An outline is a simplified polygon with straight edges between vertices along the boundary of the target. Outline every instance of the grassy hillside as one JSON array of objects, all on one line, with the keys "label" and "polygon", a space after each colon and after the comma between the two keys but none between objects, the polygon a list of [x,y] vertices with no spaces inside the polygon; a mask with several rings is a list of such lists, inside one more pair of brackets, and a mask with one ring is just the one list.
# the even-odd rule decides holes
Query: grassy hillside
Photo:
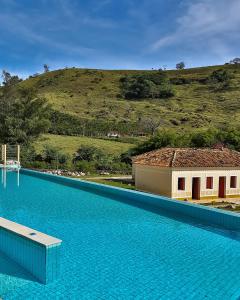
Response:
[{"label": "grassy hillside", "polygon": [[131,148],[133,145],[131,144],[105,140],[93,138],[83,137],[62,136],[54,135],[45,135],[35,143],[35,148],[38,153],[42,152],[44,145],[48,145],[56,148],[62,151],[63,153],[68,154],[72,157],[73,154],[82,146],[94,146],[102,150],[107,154],[117,156]]},{"label": "grassy hillside", "polygon": [[[26,80],[20,84],[24,86],[37,88],[38,93],[45,96],[57,111],[63,112],[81,118],[101,120],[133,122],[143,117],[148,117],[160,119],[162,127],[185,128],[199,128],[225,124],[228,123],[240,124],[240,66],[236,65],[227,65],[223,66],[219,66],[199,68],[176,71],[167,71],[169,78],[174,81],[181,79],[187,79],[188,84],[174,84],[175,96],[169,99],[143,99],[136,101],[122,99],[119,80],[124,76],[131,74],[141,74],[145,72],[157,72],[155,71],[110,71],[79,69],[75,68],[55,71],[51,72]],[[226,91],[212,91],[207,84],[202,83],[212,72],[220,67],[227,69],[235,76],[231,81],[230,88]]]}]

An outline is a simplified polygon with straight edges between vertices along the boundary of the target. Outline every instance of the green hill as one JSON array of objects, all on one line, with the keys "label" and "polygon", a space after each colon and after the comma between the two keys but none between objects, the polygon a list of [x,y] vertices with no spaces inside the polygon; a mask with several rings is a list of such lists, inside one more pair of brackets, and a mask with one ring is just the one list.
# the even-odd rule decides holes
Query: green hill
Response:
[{"label": "green hill", "polygon": [[[240,124],[240,65],[225,65],[223,66],[218,66],[181,70],[166,71],[169,78],[173,85],[175,96],[167,99],[149,99],[125,100],[121,94],[120,83],[120,79],[127,75],[145,74],[158,71],[112,71],[79,69],[75,68],[69,69],[59,70],[47,73],[26,80],[19,84],[22,86],[36,88],[38,93],[45,96],[52,105],[55,110],[78,119],[84,119],[115,123],[120,122],[131,124],[145,117],[162,121],[160,127],[169,128],[199,128],[232,124],[236,125]],[[234,77],[230,83],[230,87],[223,91],[216,91],[212,89],[206,84],[206,80],[213,71],[221,68],[228,70]]]},{"label": "green hill", "polygon": [[[62,167],[68,166],[92,173],[103,170],[109,170],[113,172],[129,172],[130,168],[126,163],[128,159],[126,154],[121,161],[121,154],[126,152],[140,141],[146,140],[153,131],[151,126],[172,130],[168,132],[162,132],[162,144],[175,144],[175,139],[181,139],[183,145],[207,145],[219,140],[239,150],[239,139],[238,134],[240,126],[240,65],[225,65],[182,70],[162,71],[111,71],[80,69],[74,68],[54,71],[35,76],[20,82],[14,77],[9,90],[2,88],[3,96],[7,90],[9,99],[15,95],[17,87],[33,88],[39,96],[45,97],[51,105],[50,111],[51,125],[47,134],[41,137],[34,143],[35,151],[27,149],[24,154],[25,162],[30,166],[45,168],[53,167],[57,157],[61,157]],[[95,152],[92,156],[101,154],[101,159],[92,159],[94,161],[72,162],[73,154],[82,146],[93,146],[95,147],[82,147],[82,151],[87,151],[92,148]],[[108,139],[107,134],[114,131],[120,134],[116,140]],[[198,131],[210,128],[221,129],[216,131],[211,130],[201,136]],[[150,150],[155,147],[155,142],[159,145],[153,138],[147,146]],[[214,134],[219,137],[208,141]],[[143,94],[148,99],[139,99]],[[223,128],[226,134],[220,137],[219,132],[223,134]],[[153,98],[162,96],[167,98]],[[171,143],[166,139],[171,138]]]},{"label": "green hill", "polygon": [[43,135],[35,144],[35,148],[38,153],[42,153],[43,149],[45,145],[61,150],[64,153],[70,155],[72,158],[75,152],[76,153],[80,146],[94,146],[109,155],[119,156],[120,154],[129,150],[133,145],[129,143],[123,143],[115,141],[99,139],[87,137],[63,136],[55,135],[51,135]]}]

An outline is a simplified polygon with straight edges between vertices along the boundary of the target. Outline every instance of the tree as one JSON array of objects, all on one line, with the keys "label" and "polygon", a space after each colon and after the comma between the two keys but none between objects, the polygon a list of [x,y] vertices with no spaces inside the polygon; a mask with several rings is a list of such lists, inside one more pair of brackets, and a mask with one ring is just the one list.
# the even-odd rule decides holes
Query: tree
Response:
[{"label": "tree", "polygon": [[139,127],[143,129],[143,132],[150,132],[151,135],[153,135],[160,125],[161,124],[161,120],[153,118],[148,117],[150,118],[145,118],[141,119],[139,123]]},{"label": "tree", "polygon": [[14,93],[16,94],[11,94],[10,98],[8,91],[4,91],[2,96],[0,98],[0,103],[1,107],[0,114],[0,140],[5,143],[13,143],[28,144],[35,140],[43,133],[47,131],[50,125],[49,118],[49,114],[50,108],[48,104],[46,99],[38,97],[32,90],[24,89],[20,89]]},{"label": "tree", "polygon": [[100,159],[104,154],[103,153],[101,150],[93,146],[86,146],[82,145],[77,151],[74,158],[74,161],[87,161],[89,162]]},{"label": "tree", "polygon": [[50,72],[49,71],[50,69],[48,65],[46,64],[44,64],[43,68],[44,66],[44,73]]},{"label": "tree", "polygon": [[20,79],[17,75],[13,75],[13,77],[8,71],[4,70],[2,71],[3,85],[6,87],[12,86],[22,81],[22,79]]},{"label": "tree", "polygon": [[5,85],[10,81],[11,77],[11,75],[8,71],[4,70],[2,72],[3,84]]},{"label": "tree", "polygon": [[169,98],[174,96],[174,91],[170,83],[166,83],[161,85],[156,89],[155,98]]},{"label": "tree", "polygon": [[146,74],[137,75],[133,76],[128,76],[121,79],[121,85],[123,96],[127,99],[133,99],[156,98],[165,98],[172,97],[174,94],[172,87],[166,74],[166,72],[159,70],[159,71]]},{"label": "tree", "polygon": [[148,98],[153,97],[153,93],[154,85],[151,81],[147,79],[142,76],[128,76],[130,77],[125,77],[122,81],[122,86],[124,97],[127,99],[135,99]]},{"label": "tree", "polygon": [[233,77],[233,75],[229,73],[229,71],[223,69],[220,69],[213,71],[211,75],[210,75],[208,80],[211,85],[212,83],[213,88],[217,90],[220,90],[228,88],[230,84],[230,81]]},{"label": "tree", "polygon": [[234,59],[230,61],[230,64],[240,64],[240,58],[234,58]]},{"label": "tree", "polygon": [[194,133],[195,134],[192,134],[190,143],[191,147],[200,147],[198,148],[205,147],[211,147],[215,144],[216,144],[220,141],[218,137],[218,131],[209,129],[210,130],[206,130]]},{"label": "tree", "polygon": [[46,162],[51,164],[54,160],[55,161],[58,163],[63,164],[67,162],[68,158],[68,156],[60,151],[60,149],[53,147],[49,145],[44,145],[44,147],[42,155],[42,159]]},{"label": "tree", "polygon": [[236,128],[228,127],[223,130],[219,131],[218,136],[218,140],[222,142],[229,147],[234,149],[238,151],[240,151],[240,132],[239,128]]},{"label": "tree", "polygon": [[127,154],[122,155],[122,161],[128,162],[129,161],[129,157],[141,154],[150,151],[164,147],[176,147],[184,145],[188,145],[188,141],[185,135],[178,134],[174,131],[170,130],[161,130],[156,134],[151,137],[151,138],[144,142],[129,150]]},{"label": "tree", "polygon": [[183,62],[178,63],[176,64],[176,68],[177,70],[181,70],[185,69],[185,63]]},{"label": "tree", "polygon": [[158,70],[157,72],[150,72],[143,75],[142,76],[146,79],[151,81],[155,84],[157,85],[161,85],[166,83],[170,81],[169,80],[167,76],[167,72],[166,72],[162,70]]}]

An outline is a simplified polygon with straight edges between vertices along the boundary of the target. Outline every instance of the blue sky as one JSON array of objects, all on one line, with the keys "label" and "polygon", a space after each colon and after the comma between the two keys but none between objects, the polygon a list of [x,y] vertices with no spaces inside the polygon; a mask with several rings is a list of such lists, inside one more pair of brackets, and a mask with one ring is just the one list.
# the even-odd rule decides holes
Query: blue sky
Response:
[{"label": "blue sky", "polygon": [[44,63],[49,64],[51,69],[75,66],[82,67],[108,69],[147,69],[163,67],[174,68],[176,63],[183,60],[188,67],[220,64],[240,55],[240,19],[239,15],[240,7],[240,0],[37,0],[0,0],[0,68],[25,76],[41,71]]}]

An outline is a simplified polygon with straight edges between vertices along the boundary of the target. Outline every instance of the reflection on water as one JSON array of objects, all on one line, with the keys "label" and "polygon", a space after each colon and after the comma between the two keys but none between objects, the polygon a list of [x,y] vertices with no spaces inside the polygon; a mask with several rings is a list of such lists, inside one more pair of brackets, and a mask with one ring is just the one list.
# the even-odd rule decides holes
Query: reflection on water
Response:
[{"label": "reflection on water", "polygon": [[1,178],[2,178],[1,182],[4,188],[8,187],[7,186],[7,179],[9,175],[13,172],[16,174],[16,186],[19,187],[20,185],[20,169],[15,169],[1,168]]}]

